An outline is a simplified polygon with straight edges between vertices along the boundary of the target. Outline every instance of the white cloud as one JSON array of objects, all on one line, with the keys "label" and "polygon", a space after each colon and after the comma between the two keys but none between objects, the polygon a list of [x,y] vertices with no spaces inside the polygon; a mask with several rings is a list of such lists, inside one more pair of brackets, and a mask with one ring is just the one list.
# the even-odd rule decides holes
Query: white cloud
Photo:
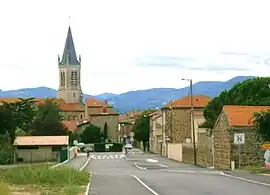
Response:
[{"label": "white cloud", "polygon": [[[192,78],[196,81],[205,80],[226,80],[237,75],[256,75],[267,76],[270,67],[262,64],[270,57],[270,30],[267,25],[270,14],[268,10],[269,2],[261,0],[242,1],[222,0],[192,0],[188,1],[184,0],[136,0],[131,1],[121,0],[80,1],[70,0],[45,1],[23,0],[10,0],[0,2],[0,22],[1,26],[0,37],[0,65],[1,69],[0,88],[4,90],[40,86],[46,86],[58,89],[57,55],[62,53],[69,23],[68,16],[71,16],[70,22],[75,43],[77,53],[82,55],[82,86],[85,93],[96,94],[108,91],[109,92],[119,93],[131,90],[158,87],[180,87],[188,85],[180,79],[186,77]],[[166,56],[180,58],[191,57],[195,60],[182,61],[181,64],[187,67],[198,67],[202,70],[183,69],[172,67],[138,66],[137,59],[148,56]],[[227,71],[204,71],[208,67],[213,67],[217,69],[227,68]],[[233,71],[232,68],[241,69],[251,69],[246,71]],[[234,55],[236,53],[248,53],[248,55]],[[234,53],[232,56],[221,52]]]}]

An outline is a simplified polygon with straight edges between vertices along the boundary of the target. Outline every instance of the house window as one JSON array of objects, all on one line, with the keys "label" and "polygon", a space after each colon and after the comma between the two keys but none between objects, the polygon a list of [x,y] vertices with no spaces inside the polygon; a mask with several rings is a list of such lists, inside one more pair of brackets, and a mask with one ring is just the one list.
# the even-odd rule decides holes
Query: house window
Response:
[{"label": "house window", "polygon": [[80,114],[80,119],[83,119],[83,114]]},{"label": "house window", "polygon": [[61,72],[60,75],[60,86],[63,87],[65,86],[65,72]]},{"label": "house window", "polygon": [[78,76],[79,78],[78,73],[77,71],[71,71],[70,78],[70,83],[72,88],[77,88],[78,86],[78,81],[79,80]]},{"label": "house window", "polygon": [[77,88],[78,86],[78,72],[76,71],[74,71],[74,87]]}]

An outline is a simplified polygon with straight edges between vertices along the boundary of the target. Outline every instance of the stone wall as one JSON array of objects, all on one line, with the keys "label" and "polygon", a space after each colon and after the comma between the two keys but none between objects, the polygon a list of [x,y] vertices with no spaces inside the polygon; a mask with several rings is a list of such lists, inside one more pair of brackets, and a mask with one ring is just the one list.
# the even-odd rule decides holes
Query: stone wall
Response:
[{"label": "stone wall", "polygon": [[61,115],[63,116],[64,120],[70,120],[68,121],[73,120],[81,120],[85,118],[84,114],[86,113],[83,111],[67,111],[63,112],[62,110]]},{"label": "stone wall", "polygon": [[186,138],[191,138],[191,126],[190,113],[190,109],[182,109],[178,108],[180,109],[174,109],[171,111],[170,109],[166,109],[166,115],[165,113],[166,121],[165,132],[168,137],[172,137],[171,143],[184,143],[186,140]]},{"label": "stone wall", "polygon": [[183,147],[182,150],[182,162],[190,164],[194,164],[194,156],[193,143],[183,143],[182,146]]},{"label": "stone wall", "polygon": [[[164,110],[165,114],[165,132],[168,137],[172,136],[172,139],[171,143],[185,143],[187,138],[192,139],[191,126],[191,112],[190,108],[178,108],[172,109],[172,110],[168,108]],[[202,109],[196,109],[193,111],[202,111]],[[195,126],[196,128],[196,123]]]},{"label": "stone wall", "polygon": [[[199,138],[203,139],[203,143],[199,144],[196,145],[196,153],[197,165],[199,165],[205,167],[212,167],[213,165],[213,160],[211,148],[209,148],[209,145],[211,145],[211,140],[206,134],[202,135],[200,135],[201,133],[199,134]],[[182,145],[182,162],[190,164],[194,164],[194,154],[193,143],[185,143],[183,144]]]},{"label": "stone wall", "polygon": [[198,164],[204,167],[212,167],[213,165],[212,145],[212,139],[209,135],[208,131],[211,131],[207,129],[205,132],[198,132],[198,140],[197,157],[197,164]]},{"label": "stone wall", "polygon": [[235,168],[239,168],[239,146],[238,146],[234,144],[233,145],[234,133],[244,133],[245,135],[245,144],[240,146],[240,158],[241,166],[255,165],[262,164],[263,164],[263,153],[260,148],[262,144],[257,142],[256,141],[256,137],[254,129],[245,127],[247,128],[233,128],[230,130],[231,140],[231,161],[235,161]]},{"label": "stone wall", "polygon": [[230,166],[231,160],[231,139],[229,131],[229,126],[226,115],[222,112],[219,117],[218,121],[214,129],[213,130],[214,150],[214,161],[213,163],[215,168],[218,169],[228,170],[231,169],[231,164]]},{"label": "stone wall", "polygon": [[162,146],[162,142],[161,142],[158,140],[162,140],[162,136],[150,136],[149,141],[149,150],[154,153],[159,154],[161,154]]},{"label": "stone wall", "polygon": [[259,164],[263,162],[262,153],[260,149],[261,144],[256,141],[256,137],[254,129],[247,127],[236,128],[234,127],[230,127],[227,120],[226,115],[222,112],[219,118],[219,120],[213,132],[214,140],[214,161],[213,163],[215,168],[218,169],[231,170],[231,161],[235,161],[235,168],[239,168],[239,147],[233,143],[234,141],[234,133],[245,133],[245,144],[241,146],[240,155],[241,166],[245,166],[250,165]]}]

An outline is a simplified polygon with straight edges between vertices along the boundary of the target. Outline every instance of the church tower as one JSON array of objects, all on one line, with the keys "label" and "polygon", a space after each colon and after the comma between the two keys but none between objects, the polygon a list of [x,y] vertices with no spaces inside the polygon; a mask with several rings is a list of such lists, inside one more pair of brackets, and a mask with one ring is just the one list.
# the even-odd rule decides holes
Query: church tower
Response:
[{"label": "church tower", "polygon": [[58,98],[65,100],[66,103],[80,103],[82,100],[81,79],[81,57],[80,55],[78,60],[77,57],[74,44],[70,26],[69,26],[65,44],[63,55],[61,60],[59,54],[58,56],[59,78]]}]

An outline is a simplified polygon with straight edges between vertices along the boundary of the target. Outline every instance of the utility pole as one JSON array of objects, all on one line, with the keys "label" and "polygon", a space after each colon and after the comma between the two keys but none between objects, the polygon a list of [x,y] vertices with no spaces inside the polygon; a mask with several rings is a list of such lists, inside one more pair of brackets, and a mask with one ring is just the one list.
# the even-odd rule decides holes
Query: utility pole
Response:
[{"label": "utility pole", "polygon": [[171,119],[170,132],[170,140],[172,144],[172,132],[173,124],[172,126],[173,118],[173,110],[172,105],[173,101],[171,100],[170,110],[171,112]]},{"label": "utility pole", "polygon": [[197,154],[196,147],[195,132],[194,116],[194,111],[193,96],[193,84],[192,79],[186,79],[182,78],[182,80],[189,81],[190,85],[190,94],[191,110],[191,117],[192,129],[192,133],[193,147],[194,161],[194,165],[197,165]]},{"label": "utility pole", "polygon": [[193,141],[194,159],[194,165],[197,165],[197,154],[196,147],[195,132],[194,116],[194,112],[193,97],[193,86],[192,79],[189,79],[190,83],[190,90],[191,106],[191,116],[192,122],[191,120],[192,124],[192,137]]}]

